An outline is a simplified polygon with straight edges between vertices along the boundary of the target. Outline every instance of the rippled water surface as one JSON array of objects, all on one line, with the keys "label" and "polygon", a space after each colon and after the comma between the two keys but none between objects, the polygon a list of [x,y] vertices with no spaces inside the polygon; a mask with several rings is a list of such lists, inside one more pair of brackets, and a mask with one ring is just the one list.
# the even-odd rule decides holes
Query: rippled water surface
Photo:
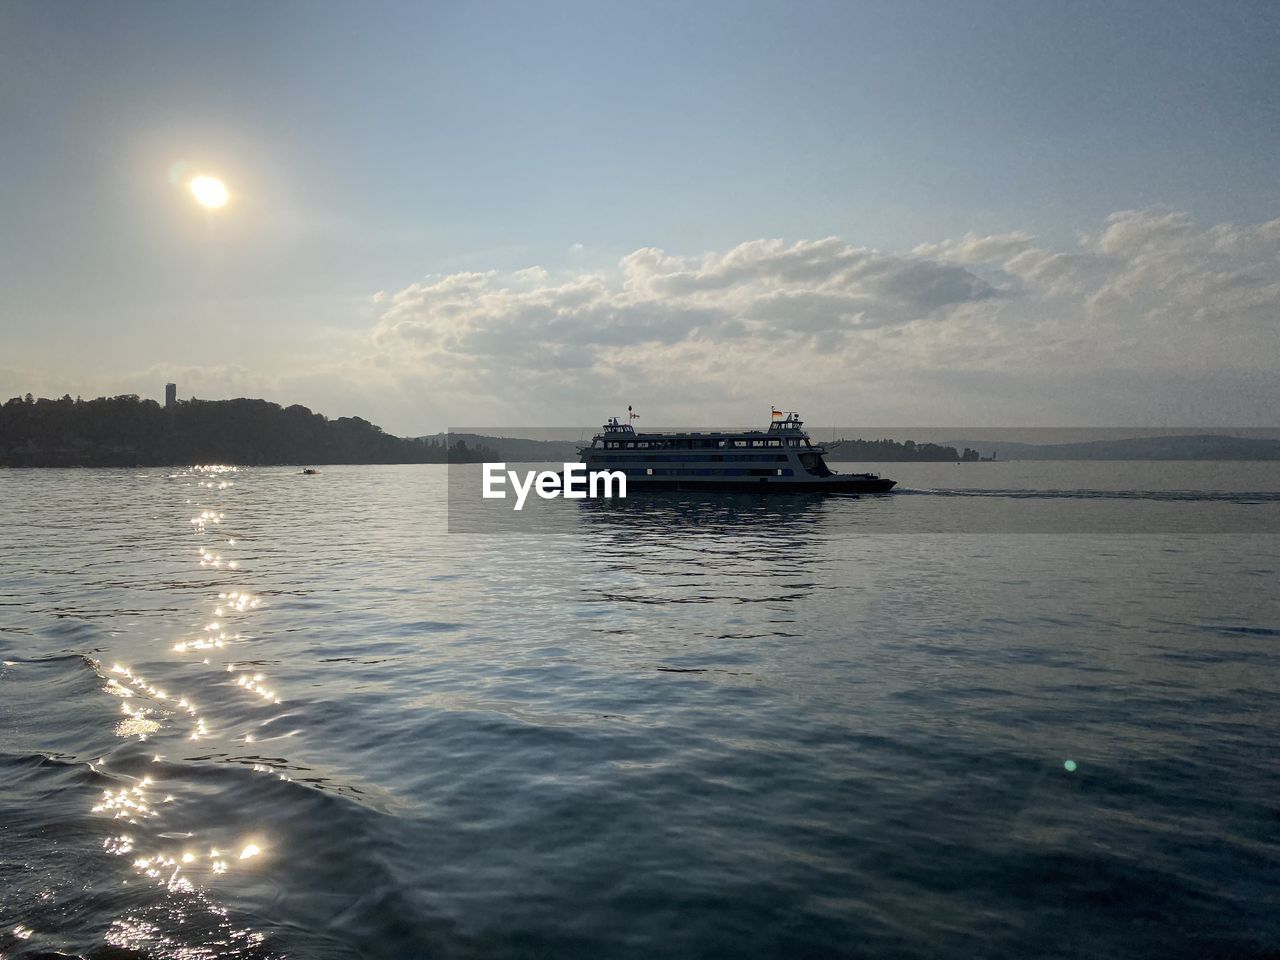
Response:
[{"label": "rippled water surface", "polygon": [[[559,502],[565,534],[499,536],[446,534],[445,469],[431,466],[213,471],[0,471],[0,957],[123,957],[1274,957],[1280,949],[1280,596],[1280,540],[1273,534],[1184,532],[1209,528],[1271,530],[1280,492],[1278,465],[1058,464],[925,465],[895,465],[905,493],[870,499],[668,496],[610,511]],[[1008,510],[1049,491],[1117,518],[1157,508],[1162,533],[1147,535],[866,535],[868,511]]]}]

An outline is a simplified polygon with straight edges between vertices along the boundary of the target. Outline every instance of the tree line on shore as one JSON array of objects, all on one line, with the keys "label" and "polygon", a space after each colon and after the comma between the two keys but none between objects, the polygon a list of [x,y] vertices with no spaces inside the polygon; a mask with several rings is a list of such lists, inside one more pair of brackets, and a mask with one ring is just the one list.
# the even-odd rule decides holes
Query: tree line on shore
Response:
[{"label": "tree line on shore", "polygon": [[[516,459],[556,459],[576,453],[573,444],[506,440],[475,435],[408,438],[393,436],[361,417],[328,418],[298,404],[285,407],[260,399],[178,401],[170,407],[132,394],[86,400],[66,395],[59,399],[37,399],[28,394],[0,405],[0,467],[119,467],[214,463],[246,465],[290,464],[463,463]],[[841,440],[828,445],[830,460],[854,462],[924,461],[947,462],[979,460],[977,450],[927,443],[886,439]],[[547,446],[547,453],[506,449],[515,444]]]},{"label": "tree line on shore", "polygon": [[974,462],[980,459],[978,451],[966,447],[959,453],[955,447],[928,443],[917,443],[911,440],[899,442],[887,438],[876,440],[858,439],[837,441],[827,445],[829,459],[833,461],[856,462]]},{"label": "tree line on shore", "polygon": [[122,467],[214,463],[243,465],[479,462],[498,459],[491,449],[463,441],[449,442],[448,438],[408,439],[384,433],[381,428],[359,417],[328,418],[298,404],[285,407],[260,399],[184,400],[167,407],[135,395],[83,399],[36,399],[29,394],[8,400],[0,409],[0,465],[22,467]]}]

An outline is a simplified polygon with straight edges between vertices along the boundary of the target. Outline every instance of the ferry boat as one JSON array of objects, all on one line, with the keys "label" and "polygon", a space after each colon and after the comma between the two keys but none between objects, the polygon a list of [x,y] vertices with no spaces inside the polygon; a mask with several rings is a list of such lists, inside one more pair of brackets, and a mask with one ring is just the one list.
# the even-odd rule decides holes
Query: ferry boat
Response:
[{"label": "ferry boat", "polygon": [[827,448],[812,442],[798,414],[777,412],[766,431],[642,433],[612,416],[588,446],[579,447],[580,456],[588,471],[613,470],[625,472],[629,490],[693,490],[706,491],[888,493],[897,482],[871,473],[839,474],[830,470],[823,459]]}]

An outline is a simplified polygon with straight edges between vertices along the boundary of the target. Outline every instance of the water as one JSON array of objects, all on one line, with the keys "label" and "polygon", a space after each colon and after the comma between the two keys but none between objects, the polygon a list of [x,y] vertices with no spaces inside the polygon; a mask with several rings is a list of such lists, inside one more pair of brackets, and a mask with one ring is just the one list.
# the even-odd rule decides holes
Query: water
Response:
[{"label": "water", "polygon": [[[892,497],[869,496],[856,505],[849,496],[834,510],[831,502],[806,497],[774,508],[796,517],[824,514],[844,536],[880,533],[1129,533],[1280,533],[1280,469],[1271,462],[1186,462],[1173,464],[1146,462],[1014,462],[980,464],[930,463],[835,465],[844,472],[858,472],[868,466],[899,482]],[[531,493],[516,512],[517,499],[509,483],[499,490],[508,497],[484,499],[482,467],[477,463],[449,467],[447,528],[454,533],[579,533],[592,526],[640,525],[686,532],[691,523],[718,516],[742,527],[755,525],[758,506],[755,497],[664,497],[651,493],[637,500],[596,500],[567,511],[559,499],[543,500]],[[563,464],[519,465],[521,473],[536,469],[559,470]]]},{"label": "water", "polygon": [[[268,469],[164,475],[159,471],[0,471],[0,955],[118,957],[1268,957],[1280,950],[1280,712],[1280,541],[1274,535],[1185,531],[1273,528],[1280,469],[1272,464],[989,464],[884,466],[908,491],[890,498],[667,498],[608,511],[558,502],[567,536],[446,535],[444,467],[328,467],[316,478]],[[1155,508],[1160,533],[1145,535],[865,535],[876,509],[944,515],[1048,503],[1122,518]]]}]

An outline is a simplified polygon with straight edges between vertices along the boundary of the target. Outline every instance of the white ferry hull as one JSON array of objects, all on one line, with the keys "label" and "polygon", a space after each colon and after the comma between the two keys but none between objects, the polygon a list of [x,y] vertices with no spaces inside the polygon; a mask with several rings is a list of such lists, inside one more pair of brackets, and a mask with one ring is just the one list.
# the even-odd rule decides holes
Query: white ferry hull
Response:
[{"label": "white ferry hull", "polygon": [[705,492],[881,494],[890,492],[897,483],[892,479],[836,474],[825,478],[800,479],[776,477],[766,477],[742,479],[690,478],[673,479],[636,476],[628,476],[628,494],[646,491],[687,491]]}]

